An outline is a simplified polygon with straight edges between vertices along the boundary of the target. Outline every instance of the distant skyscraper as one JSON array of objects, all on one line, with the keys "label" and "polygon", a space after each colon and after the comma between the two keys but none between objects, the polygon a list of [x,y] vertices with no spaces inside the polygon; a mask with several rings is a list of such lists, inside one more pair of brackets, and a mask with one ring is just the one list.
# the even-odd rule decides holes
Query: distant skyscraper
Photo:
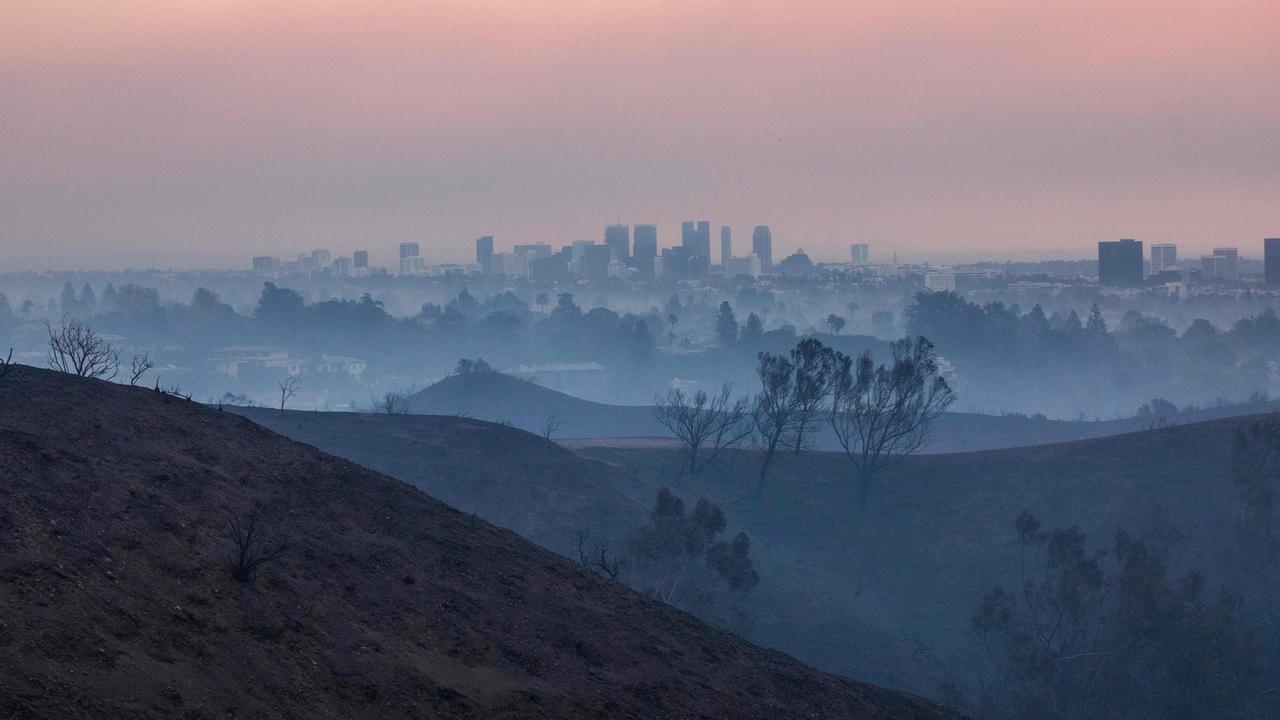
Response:
[{"label": "distant skyscraper", "polygon": [[694,278],[704,277],[710,264],[710,221],[684,221],[682,225],[682,246],[689,254],[689,277]]},{"label": "distant skyscraper", "polygon": [[1264,278],[1266,283],[1272,285],[1280,285],[1280,238],[1268,238],[1264,240]]},{"label": "distant skyscraper", "polygon": [[312,251],[311,256],[311,262],[313,267],[318,270],[328,268],[331,263],[331,254],[329,250],[323,249],[317,249]]},{"label": "distant skyscraper", "polygon": [[869,262],[869,245],[865,244],[852,244],[851,249],[852,261],[854,265],[867,265]]},{"label": "distant skyscraper", "polygon": [[1161,243],[1151,245],[1150,253],[1152,274],[1156,274],[1168,271],[1176,271],[1178,267],[1177,262],[1177,248],[1175,244]]},{"label": "distant skyscraper", "polygon": [[721,265],[727,265],[727,261],[733,257],[732,252],[731,227],[726,225],[721,227],[720,232],[720,241]]},{"label": "distant skyscraper", "polygon": [[615,259],[625,262],[631,257],[630,238],[630,228],[625,225],[610,225],[605,228],[604,235],[604,244],[610,248]]},{"label": "distant skyscraper", "polygon": [[476,261],[480,266],[482,273],[489,274],[492,269],[492,260],[494,253],[492,236],[484,236],[476,239]]},{"label": "distant skyscraper", "polygon": [[773,268],[772,261],[772,238],[769,226],[765,225],[759,225],[754,228],[752,236],[752,243],[753,253],[760,258],[761,264],[761,271],[764,273],[771,273]]},{"label": "distant skyscraper", "polygon": [[368,267],[368,252],[363,250],[358,250],[353,252],[353,265],[355,269],[362,269]]},{"label": "distant skyscraper", "polygon": [[399,244],[399,258],[402,260],[409,257],[417,257],[420,255],[419,248],[419,244],[415,242],[407,242]]},{"label": "distant skyscraper", "polygon": [[592,244],[583,247],[582,262],[582,275],[588,279],[595,280],[606,280],[609,276],[609,269],[613,256],[613,251],[609,246]]},{"label": "distant skyscraper", "polygon": [[335,275],[342,277],[346,277],[352,275],[353,263],[352,259],[344,256],[333,259],[332,266],[332,270]]},{"label": "distant skyscraper", "polygon": [[1238,248],[1234,247],[1219,247],[1213,249],[1213,255],[1225,258],[1223,264],[1224,279],[1230,281],[1234,281],[1239,279],[1238,262]]},{"label": "distant skyscraper", "polygon": [[658,255],[657,226],[649,224],[639,224],[634,227],[633,261],[642,278],[650,278],[654,277],[654,260]]},{"label": "distant skyscraper", "polygon": [[1131,239],[1124,239],[1117,241],[1098,242],[1099,273],[1099,282],[1101,286],[1121,287],[1140,287],[1143,283],[1143,250],[1141,242]]}]

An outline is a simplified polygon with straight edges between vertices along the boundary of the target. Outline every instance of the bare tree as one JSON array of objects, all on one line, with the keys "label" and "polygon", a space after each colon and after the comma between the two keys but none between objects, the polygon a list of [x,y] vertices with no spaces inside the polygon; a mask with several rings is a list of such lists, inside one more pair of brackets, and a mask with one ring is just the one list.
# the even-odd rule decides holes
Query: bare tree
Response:
[{"label": "bare tree", "polygon": [[[693,475],[714,461],[724,450],[736,446],[751,433],[751,427],[747,420],[750,400],[743,398],[733,401],[731,385],[725,384],[717,395],[712,396],[702,389],[690,396],[681,389],[672,389],[665,398],[655,398],[654,416],[656,420],[670,431],[683,444],[686,456],[682,469],[687,466]],[[707,451],[704,462],[699,463],[699,456],[705,447]]]},{"label": "bare tree", "polygon": [[10,373],[16,364],[12,361],[13,351],[11,348],[6,357],[0,359],[0,378],[4,377]]},{"label": "bare tree", "polygon": [[558,418],[555,414],[550,414],[544,421],[541,429],[542,435],[546,440],[551,440],[554,434],[560,430],[560,422]]},{"label": "bare tree", "polygon": [[761,383],[761,390],[756,396],[752,405],[750,419],[763,453],[757,481],[756,498],[763,496],[768,470],[779,446],[783,446],[795,428],[794,364],[786,357],[763,352],[758,355],[759,363],[757,373]]},{"label": "bare tree", "polygon": [[84,377],[111,380],[116,377],[120,366],[118,354],[112,346],[89,326],[78,320],[64,317],[61,326],[55,329],[47,320],[45,324],[49,337],[49,365],[54,370]]},{"label": "bare tree", "polygon": [[808,338],[798,343],[790,352],[791,362],[794,367],[794,381],[792,387],[793,424],[794,430],[792,439],[795,454],[799,454],[804,447],[805,435],[815,422],[815,418],[822,409],[832,391],[832,385],[836,369],[843,355],[832,350],[813,338]]},{"label": "bare tree", "polygon": [[233,577],[238,581],[244,583],[250,582],[259,568],[264,565],[277,560],[288,548],[288,543],[283,541],[269,545],[262,536],[262,530],[259,514],[255,510],[243,521],[233,513],[228,523],[228,534],[234,545],[234,550],[231,560],[231,569]]},{"label": "bare tree", "polygon": [[131,361],[130,380],[130,386],[136,386],[143,375],[155,366],[149,359],[149,355],[145,353],[141,355],[134,355]]},{"label": "bare tree", "polygon": [[408,396],[405,393],[393,391],[387,391],[382,397],[374,399],[373,405],[375,412],[382,414],[394,415],[401,414],[408,414],[409,408]]},{"label": "bare tree", "polygon": [[932,343],[922,336],[914,340],[903,338],[892,343],[892,364],[876,366],[867,352],[856,360],[856,368],[847,358],[842,362],[834,388],[830,421],[839,442],[851,461],[859,481],[859,514],[864,510],[872,478],[883,468],[919,450],[926,442],[933,423],[954,400],[954,392],[940,375]]},{"label": "bare tree", "polygon": [[595,571],[599,572],[613,580],[617,579],[626,564],[625,558],[615,555],[610,556],[608,543],[598,542],[588,548],[587,544],[590,536],[590,531],[579,531],[577,545],[580,564]]},{"label": "bare tree", "polygon": [[288,400],[292,398],[296,392],[297,386],[299,383],[299,378],[295,376],[289,376],[277,384],[280,391],[280,411],[284,410]]}]

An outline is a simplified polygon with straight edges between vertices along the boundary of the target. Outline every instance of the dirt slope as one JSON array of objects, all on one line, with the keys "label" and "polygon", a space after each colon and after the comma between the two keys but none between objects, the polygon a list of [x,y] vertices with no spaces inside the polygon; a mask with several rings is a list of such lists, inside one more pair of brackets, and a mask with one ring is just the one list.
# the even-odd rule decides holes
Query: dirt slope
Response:
[{"label": "dirt slope", "polygon": [[[945,711],[909,697],[817,672],[782,654],[761,650],[603,580],[508,532],[445,506],[407,485],[273,434],[240,417],[137,389],[22,368],[0,383],[0,714],[6,717],[61,718],[617,717],[636,718],[943,718]],[[291,543],[283,560],[246,585],[228,577],[225,518],[257,507],[269,520],[270,533]]]}]

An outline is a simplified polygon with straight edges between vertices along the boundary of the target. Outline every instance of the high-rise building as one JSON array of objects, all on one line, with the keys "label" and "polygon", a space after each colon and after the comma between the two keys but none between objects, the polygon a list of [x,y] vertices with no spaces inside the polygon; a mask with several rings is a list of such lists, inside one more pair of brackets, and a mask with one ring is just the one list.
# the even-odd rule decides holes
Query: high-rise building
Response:
[{"label": "high-rise building", "polygon": [[402,260],[409,257],[417,257],[420,255],[419,248],[419,244],[415,242],[406,242],[399,245],[399,258]]},{"label": "high-rise building", "polygon": [[368,252],[363,250],[356,250],[353,254],[353,265],[355,269],[368,269]]},{"label": "high-rise building", "polygon": [[1139,287],[1144,283],[1142,242],[1131,239],[1123,239],[1116,241],[1104,241],[1098,243],[1099,281],[1100,286],[1121,287]]},{"label": "high-rise building", "polygon": [[257,256],[252,259],[252,268],[254,272],[269,273],[279,271],[281,263],[277,258],[270,256]]},{"label": "high-rise building", "polygon": [[400,259],[400,275],[418,275],[423,274],[426,270],[424,259],[418,255],[408,255]]},{"label": "high-rise building", "polygon": [[492,236],[484,236],[477,239],[475,243],[476,247],[476,261],[480,266],[481,272],[488,275],[492,270],[492,260],[494,253]]},{"label": "high-rise building", "polygon": [[531,244],[516,244],[513,248],[513,254],[526,256],[532,259],[538,257],[552,256],[553,252],[549,243],[533,243]]},{"label": "high-rise building", "polygon": [[1280,285],[1280,238],[1268,238],[1264,240],[1264,279],[1267,284],[1272,285]]},{"label": "high-rise building", "polygon": [[729,259],[733,257],[732,252],[731,227],[726,225],[721,227],[720,232],[720,242],[721,264],[726,265]]},{"label": "high-rise building", "polygon": [[660,265],[661,269],[660,276],[667,279],[676,280],[682,280],[690,278],[690,266],[691,254],[687,248],[683,246],[664,248],[656,266]]},{"label": "high-rise building", "polygon": [[1157,274],[1168,271],[1176,271],[1178,267],[1177,262],[1177,247],[1175,244],[1163,243],[1152,244],[1150,249],[1151,269],[1152,274]]},{"label": "high-rise building", "polygon": [[353,263],[352,259],[344,256],[333,259],[331,268],[334,274],[341,277],[347,277],[352,275]]},{"label": "high-rise building", "polygon": [[608,278],[610,265],[613,255],[613,250],[607,245],[594,244],[582,246],[582,269],[581,274],[585,277],[592,280],[604,280]]},{"label": "high-rise building", "polygon": [[860,266],[869,264],[869,245],[865,244],[852,244],[851,248],[852,264]]},{"label": "high-rise building", "polygon": [[311,256],[311,263],[312,267],[318,270],[325,269],[329,267],[331,263],[331,254],[329,250],[325,249],[317,249],[312,251]]},{"label": "high-rise building", "polygon": [[1201,279],[1204,281],[1210,281],[1219,282],[1227,280],[1227,258],[1225,255],[1213,254],[1209,255],[1201,256]]},{"label": "high-rise building", "polygon": [[630,228],[626,225],[615,225],[606,226],[604,233],[604,245],[610,248],[614,258],[623,262],[627,261],[631,256],[630,239]]},{"label": "high-rise building", "polygon": [[759,225],[754,228],[752,236],[752,248],[755,255],[760,258],[762,273],[771,273],[773,268],[772,261],[772,238],[769,226],[765,225]]},{"label": "high-rise building", "polygon": [[746,275],[754,278],[759,276],[760,272],[760,260],[754,253],[749,255],[740,257],[730,257],[724,262],[725,274],[729,277],[736,277],[739,275]]},{"label": "high-rise building", "polygon": [[688,276],[692,278],[700,278],[705,276],[710,264],[711,245],[710,240],[710,222],[705,221],[683,221],[682,226],[682,246],[689,253]]},{"label": "high-rise building", "polygon": [[654,261],[658,254],[657,226],[650,224],[639,224],[634,226],[633,261],[642,278],[651,278],[655,276]]},{"label": "high-rise building", "polygon": [[1228,281],[1235,281],[1239,279],[1238,262],[1239,252],[1237,247],[1219,247],[1213,249],[1213,255],[1225,258],[1223,264],[1224,279]]}]

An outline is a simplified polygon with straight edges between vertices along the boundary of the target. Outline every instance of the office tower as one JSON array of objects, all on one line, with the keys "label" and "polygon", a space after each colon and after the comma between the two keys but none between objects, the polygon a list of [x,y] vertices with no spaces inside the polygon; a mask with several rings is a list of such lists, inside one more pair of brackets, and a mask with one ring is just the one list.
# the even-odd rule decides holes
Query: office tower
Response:
[{"label": "office tower", "polygon": [[1264,279],[1267,284],[1272,285],[1280,285],[1280,238],[1268,238],[1264,240]]},{"label": "office tower", "polygon": [[625,262],[631,257],[630,236],[630,228],[625,225],[610,225],[605,228],[604,235],[604,245],[610,248],[615,259]]},{"label": "office tower", "polygon": [[654,260],[658,255],[657,225],[647,224],[639,224],[634,227],[633,261],[642,278],[652,278],[655,274]]},{"label": "office tower", "polygon": [[682,246],[689,254],[688,272],[690,278],[697,278],[704,277],[710,264],[710,221],[684,221],[682,225]]},{"label": "office tower", "polygon": [[684,245],[663,249],[660,256],[661,276],[666,279],[679,280],[690,279],[690,267],[692,256],[689,250]]},{"label": "office tower", "polygon": [[1177,249],[1175,244],[1160,243],[1152,245],[1150,250],[1151,268],[1152,274],[1157,274],[1168,271],[1177,271]]},{"label": "office tower", "polygon": [[581,273],[585,278],[593,280],[604,280],[608,278],[610,263],[613,258],[613,249],[606,245],[593,244],[582,246],[582,268]]},{"label": "office tower", "polygon": [[1100,286],[1121,287],[1140,287],[1143,283],[1143,248],[1141,242],[1131,239],[1123,239],[1118,241],[1104,241],[1098,243],[1099,279]]},{"label": "office tower", "polygon": [[353,254],[353,267],[356,269],[368,269],[368,252],[363,250],[356,250]]},{"label": "office tower", "polygon": [[311,264],[316,270],[329,268],[331,262],[331,252],[325,249],[317,249],[312,251],[311,256]]},{"label": "office tower", "polygon": [[333,259],[332,270],[335,275],[342,277],[352,276],[353,263],[352,259],[344,256]]},{"label": "office tower", "polygon": [[489,274],[492,269],[492,260],[494,252],[493,247],[493,236],[484,236],[476,239],[476,261],[480,266],[482,274]]},{"label": "office tower", "polygon": [[1201,280],[1207,282],[1211,281],[1216,282],[1225,281],[1227,278],[1227,258],[1223,255],[1214,254],[1210,255],[1201,256]]},{"label": "office tower", "polygon": [[732,258],[731,231],[730,226],[721,226],[720,233],[720,242],[721,264],[726,265],[728,260]]},{"label": "office tower", "polygon": [[266,273],[278,271],[281,262],[276,258],[271,256],[257,256],[252,259],[252,267],[253,271]]},{"label": "office tower", "polygon": [[1231,281],[1235,281],[1239,279],[1238,265],[1238,248],[1234,247],[1219,247],[1213,249],[1213,256],[1224,257],[1223,266],[1224,280]]},{"label": "office tower", "polygon": [[852,263],[857,266],[865,265],[869,264],[869,245],[865,244],[853,244],[851,247]]},{"label": "office tower", "polygon": [[532,260],[533,258],[551,256],[553,252],[549,243],[534,243],[530,244],[516,244],[513,248],[513,254],[527,256]]},{"label": "office tower", "polygon": [[419,248],[419,244],[415,242],[407,242],[399,244],[399,258],[402,260],[409,257],[417,257],[420,255]]},{"label": "office tower", "polygon": [[764,273],[771,273],[773,268],[772,261],[772,238],[770,228],[766,225],[759,225],[754,228],[752,236],[752,245],[753,253],[760,258],[761,264],[761,271]]}]

